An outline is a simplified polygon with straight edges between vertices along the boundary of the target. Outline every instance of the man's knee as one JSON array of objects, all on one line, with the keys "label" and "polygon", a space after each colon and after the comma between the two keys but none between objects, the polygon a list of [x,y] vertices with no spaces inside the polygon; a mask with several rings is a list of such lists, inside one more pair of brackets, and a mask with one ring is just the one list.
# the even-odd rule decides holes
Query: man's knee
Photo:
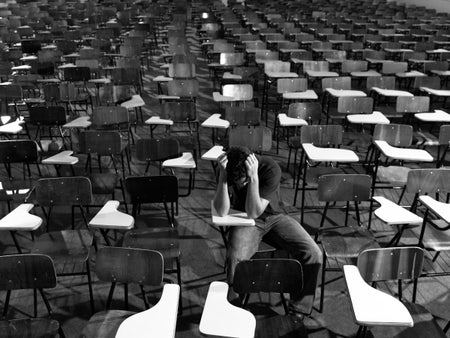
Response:
[{"label": "man's knee", "polygon": [[312,242],[307,251],[305,255],[305,259],[307,264],[322,264],[323,258],[323,254],[321,248],[314,242]]}]

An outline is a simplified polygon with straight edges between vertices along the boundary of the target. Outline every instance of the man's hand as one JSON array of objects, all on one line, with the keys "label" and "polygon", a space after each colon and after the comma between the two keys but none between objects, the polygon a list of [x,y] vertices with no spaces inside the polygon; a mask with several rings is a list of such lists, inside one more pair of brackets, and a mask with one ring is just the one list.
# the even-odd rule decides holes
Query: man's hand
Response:
[{"label": "man's hand", "polygon": [[227,154],[225,153],[221,155],[220,155],[218,159],[218,165],[221,172],[226,172],[227,162],[228,164]]},{"label": "man's hand", "polygon": [[255,155],[253,154],[249,154],[245,162],[246,169],[247,171],[247,175],[249,180],[253,180],[258,179],[258,161]]}]

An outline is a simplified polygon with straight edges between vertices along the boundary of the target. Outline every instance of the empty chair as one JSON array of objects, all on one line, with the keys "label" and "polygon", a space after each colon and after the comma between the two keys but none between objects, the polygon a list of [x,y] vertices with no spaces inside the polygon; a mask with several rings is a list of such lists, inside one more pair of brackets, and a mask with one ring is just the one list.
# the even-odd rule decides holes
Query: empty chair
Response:
[{"label": "empty chair", "polygon": [[[422,306],[414,303],[418,278],[421,274],[424,260],[424,251],[418,247],[402,247],[398,248],[383,248],[363,250],[358,257],[357,265],[344,265],[344,274],[355,320],[359,326],[358,335],[364,337],[369,328],[375,337],[419,337],[423,336],[432,337],[445,337],[445,333],[440,328],[431,314]],[[374,286],[376,282],[398,280],[398,300],[382,291],[376,290]],[[414,284],[412,302],[403,301],[402,281],[412,280]],[[372,282],[372,286],[366,284]],[[448,330],[449,324],[444,330]]]},{"label": "empty chair", "polygon": [[252,304],[250,301],[251,294],[260,292],[279,293],[285,310],[285,315],[274,314],[273,312],[268,314],[262,310],[262,314],[256,317],[256,328],[255,337],[285,337],[289,336],[302,337],[308,337],[304,325],[301,320],[291,314],[284,297],[284,293],[290,293],[291,297],[301,291],[303,284],[303,276],[301,264],[297,260],[287,259],[256,259],[239,262],[236,267],[233,282],[233,291],[244,296],[241,304],[245,308],[249,308],[252,312]]},{"label": "empty chair", "polygon": [[[370,203],[369,216],[372,212],[371,189],[371,178],[369,175],[351,174],[332,174],[330,175],[323,175],[318,178],[318,200],[325,203],[319,229],[316,235],[316,239],[322,244],[323,252],[322,278],[321,289],[320,309],[323,309],[325,286],[326,282],[327,260],[352,259],[358,257],[359,253],[368,248],[375,248],[379,246],[374,237],[370,231],[370,217],[366,227],[362,225],[361,217],[358,204],[365,202]],[[338,224],[325,228],[324,227],[330,205],[331,203],[346,203],[346,215],[344,225]],[[348,225],[348,209],[351,202],[355,207],[356,225]]]},{"label": "empty chair", "polygon": [[3,317],[7,317],[10,299],[12,291],[21,290],[33,290],[34,294],[33,314],[33,318],[5,320],[0,321],[1,336],[10,337],[54,337],[58,334],[64,338],[64,333],[57,321],[50,318],[37,318],[37,292],[38,290],[45,304],[49,316],[52,316],[52,310],[44,290],[56,287],[56,274],[55,267],[51,258],[45,255],[37,254],[23,254],[19,255],[0,256],[0,289],[6,292],[6,299],[2,313]]},{"label": "empty chair", "polygon": [[[140,287],[144,305],[147,310],[149,307],[144,286],[160,286],[163,281],[163,275],[164,263],[161,253],[151,250],[127,248],[108,247],[99,250],[96,257],[96,270],[98,278],[102,281],[111,283],[110,293],[106,305],[106,310],[93,315],[83,330],[82,337],[89,338],[111,337],[123,335],[126,328],[122,326],[125,321],[136,313],[130,311],[110,310],[114,290],[117,283],[123,283],[125,286],[125,306],[128,310],[128,284],[138,284]],[[165,287],[160,301],[168,301],[164,299],[170,296],[168,306],[170,306],[163,321],[164,322],[154,323],[155,327],[150,329],[150,336],[155,337],[174,337],[175,327],[175,321],[178,297],[174,297],[168,294],[169,289]],[[150,317],[144,325],[152,322]],[[161,305],[159,303],[154,306]]]}]

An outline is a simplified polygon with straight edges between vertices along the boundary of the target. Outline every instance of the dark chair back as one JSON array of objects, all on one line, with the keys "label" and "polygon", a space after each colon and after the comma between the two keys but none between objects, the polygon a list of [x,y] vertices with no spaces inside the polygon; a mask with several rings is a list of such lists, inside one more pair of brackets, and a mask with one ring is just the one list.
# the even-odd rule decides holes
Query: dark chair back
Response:
[{"label": "dark chair back", "polygon": [[236,293],[243,294],[262,292],[293,293],[297,292],[303,288],[303,277],[301,264],[297,260],[289,259],[253,259],[239,262],[235,269],[233,284],[233,288]]},{"label": "dark chair back", "polygon": [[66,119],[66,115],[65,108],[61,106],[31,106],[29,109],[29,115],[30,123],[41,126],[59,126],[63,125],[67,122]]},{"label": "dark chair back", "polygon": [[363,277],[366,282],[370,282],[394,280],[415,279],[419,277],[422,271],[424,256],[424,250],[418,247],[398,247],[396,248],[385,248],[369,249],[360,253],[358,258],[357,265],[362,277]]},{"label": "dark chair back", "polygon": [[116,155],[120,154],[122,150],[122,139],[120,133],[117,131],[109,131],[94,130],[90,131],[86,131],[79,134],[79,151],[86,154],[95,153],[101,156],[105,156]]},{"label": "dark chair back", "polygon": [[272,133],[271,129],[261,126],[252,127],[242,126],[238,126],[230,130],[229,141],[229,147],[238,146],[244,146],[248,148],[253,151],[257,152],[270,151],[272,144]]},{"label": "dark chair back", "polygon": [[163,258],[160,252],[152,250],[130,248],[114,247],[104,247],[98,250],[96,257],[96,270],[98,278],[103,281],[118,283],[134,283],[143,285],[160,286],[163,280],[163,271],[164,267]]},{"label": "dark chair back", "polygon": [[335,174],[331,175],[323,175],[318,178],[318,197],[319,201],[329,202],[342,201],[366,201],[370,200],[371,192],[372,177],[368,175],[358,174]]},{"label": "dark chair back", "polygon": [[403,147],[409,147],[412,142],[413,132],[413,128],[411,125],[399,124],[390,124],[388,125],[376,125],[374,129],[373,136],[373,140],[381,140],[385,141],[392,146]]},{"label": "dark chair back", "polygon": [[301,132],[300,139],[301,143],[311,143],[318,147],[337,146],[341,144],[342,142],[343,127],[340,125],[308,125],[302,127]]},{"label": "dark chair back", "polygon": [[91,204],[92,198],[92,188],[90,180],[86,177],[77,176],[73,177],[68,177],[46,178],[40,179],[37,181],[35,186],[36,200],[39,205],[43,207],[64,206],[74,205],[75,206],[86,206]]},{"label": "dark chair back", "polygon": [[14,255],[0,256],[0,290],[38,289],[48,288],[52,288],[56,287],[56,273],[53,261],[49,256],[40,254],[22,254],[18,255]]}]

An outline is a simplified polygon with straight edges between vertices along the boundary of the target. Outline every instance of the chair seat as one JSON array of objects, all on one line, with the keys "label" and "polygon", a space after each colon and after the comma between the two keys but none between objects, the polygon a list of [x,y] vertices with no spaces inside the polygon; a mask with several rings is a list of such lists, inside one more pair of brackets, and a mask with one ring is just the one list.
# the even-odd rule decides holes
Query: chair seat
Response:
[{"label": "chair seat", "polygon": [[442,220],[433,220],[431,225],[427,225],[424,235],[423,241],[422,241],[424,248],[429,249],[435,251],[441,251],[450,250],[450,229],[444,230],[439,230],[448,227],[448,223]]},{"label": "chair seat", "polygon": [[114,190],[117,185],[119,180],[118,176],[114,173],[96,173],[88,175],[91,181],[93,194],[111,194]]},{"label": "chair seat", "polygon": [[364,250],[372,248],[378,248],[379,245],[374,238],[371,232],[365,228],[349,226],[347,227],[337,227],[334,229],[328,229],[322,232],[322,246],[326,255],[329,257],[344,258],[355,258]]},{"label": "chair seat", "polygon": [[87,230],[65,230],[61,231],[49,232],[38,237],[31,251],[33,253],[45,254],[51,257],[55,264],[68,263],[75,263],[86,262],[89,257],[89,253],[93,240],[92,234]]},{"label": "chair seat", "polygon": [[32,318],[30,319],[24,319],[4,320],[0,321],[0,338],[21,338],[25,337],[42,338],[56,337],[60,326],[58,322],[55,320],[44,318]]},{"label": "chair seat", "polygon": [[81,337],[86,338],[109,338],[114,337],[121,323],[127,318],[135,314],[135,313],[130,311],[116,310],[111,310],[109,311],[104,311],[96,313],[91,317],[89,321],[86,325],[82,333]]},{"label": "chair seat", "polygon": [[299,318],[293,315],[276,315],[272,316],[265,317],[257,316],[256,319],[256,324],[255,337],[262,338],[271,338],[275,337],[292,338],[303,338],[308,336],[305,325],[303,323]]},{"label": "chair seat", "polygon": [[409,311],[414,321],[414,325],[412,328],[408,327],[395,327],[391,326],[381,327],[377,327],[370,330],[374,337],[416,338],[423,337],[446,337],[442,330],[438,325],[431,314],[422,306],[417,304],[407,303],[403,303]]},{"label": "chair seat", "polygon": [[159,251],[163,256],[165,264],[169,261],[176,258],[181,254],[179,242],[179,235],[177,229],[168,227],[158,227],[160,228],[136,229],[128,232],[124,238],[123,247],[127,247],[149,249]]}]

